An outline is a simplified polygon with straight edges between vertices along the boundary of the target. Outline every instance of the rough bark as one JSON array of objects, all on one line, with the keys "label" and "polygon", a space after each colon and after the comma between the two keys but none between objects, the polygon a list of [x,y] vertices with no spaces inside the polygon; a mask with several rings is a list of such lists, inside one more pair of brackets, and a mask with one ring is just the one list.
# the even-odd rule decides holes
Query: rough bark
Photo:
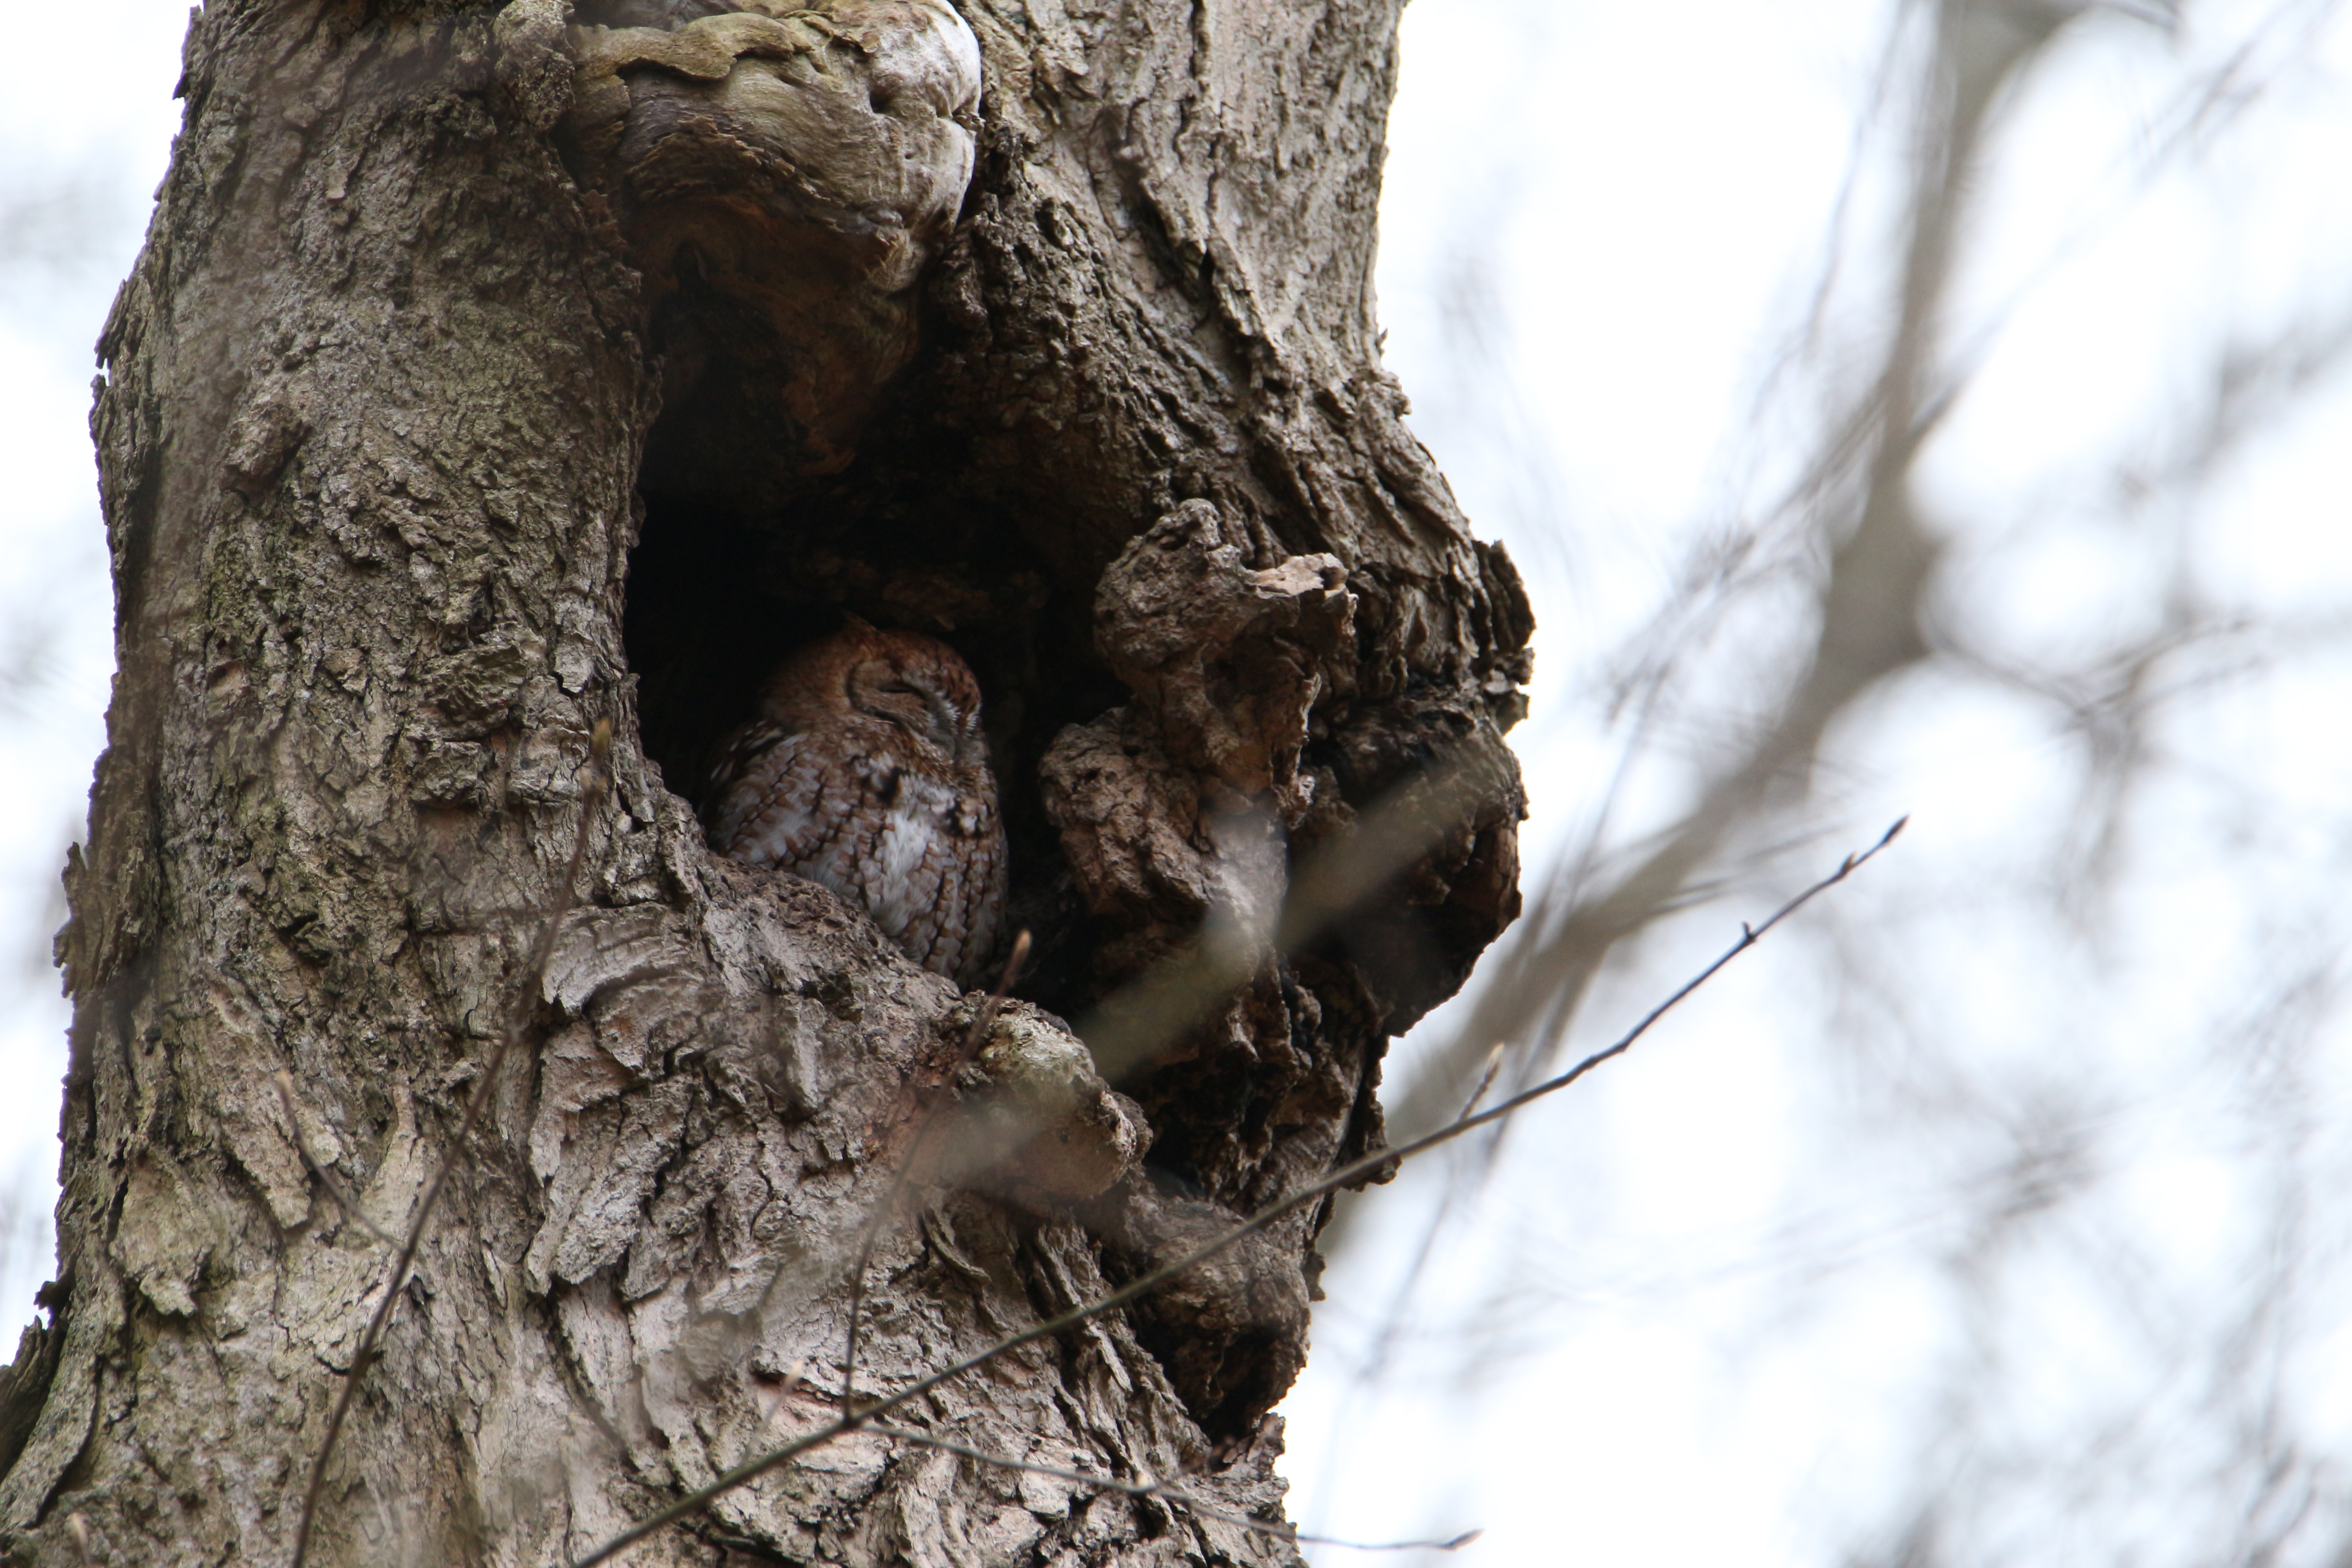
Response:
[{"label": "rough bark", "polygon": [[[1396,0],[959,0],[984,74],[977,104],[939,87],[940,0],[848,0],[814,12],[681,0],[400,5],[215,0],[192,26],[184,131],[146,248],[107,326],[94,423],[118,597],[119,675],[61,954],[75,1006],[52,1312],[0,1384],[0,1551],[11,1563],[285,1562],[310,1461],[402,1229],[433,1170],[457,1173],[329,1472],[312,1562],[554,1563],[826,1415],[840,1375],[856,1236],[940,1105],[1013,1129],[976,1164],[929,1164],[875,1247],[858,1384],[886,1390],[1104,1289],[1377,1142],[1383,1042],[1453,989],[1516,907],[1517,773],[1501,741],[1526,675],[1527,605],[1502,554],[1475,541],[1377,361],[1369,279]],[[714,859],[694,818],[700,763],[774,657],[850,613],[946,637],[982,677],[1013,843],[1014,912],[1040,955],[972,1061],[963,1059],[976,1000],[911,965],[823,889]],[[1304,1357],[1315,1216],[1305,1216],[1152,1300],[954,1384],[901,1419],[1013,1458],[1166,1479],[1225,1509],[1279,1517],[1277,1401]],[[1223,1522],[868,1434],[840,1441],[634,1552],[636,1563],[1279,1563],[1288,1547]],[[1350,911],[1289,931],[1279,914],[1294,870],[1374,837],[1384,802],[1438,775],[1474,781],[1423,843],[1359,846],[1402,868]],[[524,1043],[467,1147],[452,1144],[461,1103],[510,1024]],[[584,790],[590,734],[612,723],[611,792]],[[1138,1026],[1174,973],[1214,982]],[[976,154],[969,190],[940,192],[961,147]],[[526,956],[562,913],[543,974]]]}]

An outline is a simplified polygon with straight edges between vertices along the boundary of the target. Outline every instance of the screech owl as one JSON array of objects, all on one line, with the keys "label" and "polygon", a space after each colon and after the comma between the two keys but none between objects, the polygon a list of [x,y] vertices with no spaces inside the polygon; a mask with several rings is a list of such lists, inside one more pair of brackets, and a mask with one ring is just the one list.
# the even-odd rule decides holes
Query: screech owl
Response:
[{"label": "screech owl", "polygon": [[819,882],[865,910],[887,935],[920,965],[970,986],[980,981],[1002,918],[1006,879],[1006,849],[981,725],[981,693],[971,670],[952,649],[928,637],[856,623],[794,655],[775,670],[764,688],[760,715],[730,735],[713,774],[707,820],[713,848],[742,862],[786,870]]}]

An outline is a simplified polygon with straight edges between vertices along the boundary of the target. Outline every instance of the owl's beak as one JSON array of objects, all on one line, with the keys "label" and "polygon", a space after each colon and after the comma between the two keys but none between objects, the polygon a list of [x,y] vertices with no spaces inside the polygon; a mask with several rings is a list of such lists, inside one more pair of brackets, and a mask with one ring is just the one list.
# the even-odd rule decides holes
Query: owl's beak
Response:
[{"label": "owl's beak", "polygon": [[948,743],[945,749],[950,761],[959,765],[965,764],[966,739],[959,716],[944,698],[926,691],[924,700],[931,721],[937,731],[947,738]]}]

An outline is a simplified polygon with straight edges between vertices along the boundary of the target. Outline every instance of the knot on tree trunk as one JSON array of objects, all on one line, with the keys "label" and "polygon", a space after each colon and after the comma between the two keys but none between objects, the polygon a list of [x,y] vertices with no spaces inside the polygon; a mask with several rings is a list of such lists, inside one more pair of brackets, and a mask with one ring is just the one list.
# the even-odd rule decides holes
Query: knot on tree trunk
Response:
[{"label": "knot on tree trunk", "polygon": [[1312,797],[1297,773],[1310,711],[1327,691],[1347,688],[1354,657],[1353,599],[1341,562],[1328,553],[1290,556],[1253,571],[1249,535],[1209,501],[1191,500],[1172,510],[1121,553],[1104,574],[1096,596],[1096,643],[1110,668],[1136,693],[1139,707],[1168,754],[1244,801],[1271,794],[1286,821],[1296,821]]},{"label": "knot on tree trunk", "polygon": [[[982,61],[971,30],[945,0],[846,0],[824,10],[755,5],[667,26],[583,26],[570,35],[579,64],[564,141],[580,173],[611,202],[644,286],[664,367],[664,426],[646,454],[646,488],[722,501],[771,500],[800,480],[845,468],[884,385],[916,348],[915,284],[950,226],[972,174]],[[583,8],[583,16],[661,20],[662,6],[625,4]]]},{"label": "knot on tree trunk", "polygon": [[1518,826],[1528,813],[1520,773],[1489,703],[1459,690],[1415,692],[1347,717],[1316,748],[1333,786],[1318,794],[1318,809],[1297,831],[1303,870],[1293,896],[1296,923],[1317,933],[1322,950],[1345,956],[1366,979],[1390,1033],[1401,1034],[1461,987],[1478,956],[1520,913]]},{"label": "knot on tree trunk", "polygon": [[1134,703],[1059,733],[1040,766],[1045,804],[1088,910],[1126,929],[1097,955],[1101,969],[1132,974],[1200,935],[1233,984],[1257,970],[1276,942],[1287,882],[1286,833],[1314,804],[1313,780],[1299,771],[1312,710],[1327,693],[1345,688],[1353,654],[1353,601],[1341,563],[1330,554],[1288,556],[1253,569],[1248,534],[1209,501],[1182,503],[1129,545],[1104,574],[1096,595],[1096,644],[1106,663],[1136,695]]},{"label": "knot on tree trunk", "polygon": [[1130,1173],[1152,1139],[1139,1107],[1103,1081],[1086,1046],[1056,1021],[1034,1008],[1012,1004],[996,1016],[971,1067],[974,1079],[964,1095],[957,1137],[947,1153],[947,1174],[964,1186],[1003,1193],[1028,1206],[1049,1210],[1065,1204],[1094,1198]]}]

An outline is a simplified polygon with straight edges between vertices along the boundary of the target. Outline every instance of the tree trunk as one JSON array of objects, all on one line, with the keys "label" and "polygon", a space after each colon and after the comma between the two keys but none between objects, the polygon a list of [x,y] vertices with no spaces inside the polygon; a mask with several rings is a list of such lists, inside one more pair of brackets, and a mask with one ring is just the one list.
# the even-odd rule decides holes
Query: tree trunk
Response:
[{"label": "tree trunk", "polygon": [[[719,0],[383,4],[212,0],[187,41],[186,122],[143,255],[104,331],[95,426],[118,601],[119,675],[60,955],[74,1000],[58,1271],[0,1400],[0,1552],[9,1563],[288,1562],[327,1424],[426,1186],[448,1179],[324,1474],[310,1562],[560,1563],[836,1409],[861,1234],[876,1219],[856,1385],[884,1393],[1118,1282],[1380,1142],[1375,1086],[1384,1041],[1451,991],[1516,908],[1517,771],[1501,742],[1527,674],[1528,607],[1502,553],[1474,540],[1377,361],[1370,268],[1398,0],[849,0],[811,11]],[[1108,1491],[866,1430],[836,1441],[632,1550],[633,1563],[1290,1562],[1294,1547],[1216,1511],[1279,1519],[1277,1401],[1303,1360],[1316,1211],[1149,1300],[953,1382],[892,1418],[993,1456],[1180,1486],[1207,1509]],[[848,614],[944,637],[980,676],[1012,850],[1012,917],[1036,952],[995,1022],[821,887],[714,858],[695,818],[705,763],[771,664]],[[947,1107],[1003,1127],[1018,1134],[958,1166],[917,1147]],[[467,1098],[511,1039],[478,1124],[459,1139]]]}]

